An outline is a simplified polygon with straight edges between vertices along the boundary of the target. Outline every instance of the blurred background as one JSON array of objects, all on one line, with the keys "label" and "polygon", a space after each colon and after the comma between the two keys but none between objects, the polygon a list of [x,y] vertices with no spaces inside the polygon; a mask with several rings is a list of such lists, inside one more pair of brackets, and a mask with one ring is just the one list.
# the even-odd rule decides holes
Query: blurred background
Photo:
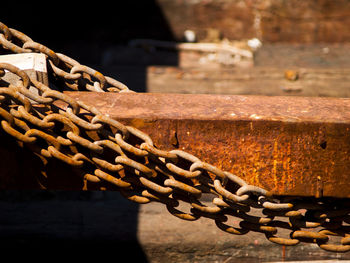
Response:
[{"label": "blurred background", "polygon": [[[345,0],[153,0],[103,1],[79,3],[72,1],[14,3],[10,1],[1,4],[1,22],[20,31],[57,52],[63,53],[124,83],[131,89],[140,92],[173,93],[246,94],[277,96],[305,96],[350,97],[350,2]],[[32,256],[36,258],[46,252],[53,256],[64,259],[70,254],[69,258],[90,259],[94,256],[101,259],[125,257],[136,262],[164,262],[165,257],[170,262],[236,262],[332,259],[350,259],[348,255],[327,253],[310,244],[296,248],[282,248],[256,236],[236,238],[220,231],[207,222],[195,223],[183,222],[170,216],[165,209],[152,204],[140,207],[122,198],[118,193],[49,191],[1,191],[0,196],[0,242],[5,252],[12,256]]]},{"label": "blurred background", "polygon": [[[147,92],[204,93],[281,95],[320,96],[348,96],[348,81],[350,28],[349,5],[348,0],[290,0],[147,0],[145,1],[119,1],[115,3],[104,1],[92,4],[61,1],[49,6],[47,2],[26,3],[16,6],[11,3],[4,3],[2,17],[6,24],[29,35],[36,41],[48,46],[56,52],[61,52],[124,82],[133,90]],[[202,43],[211,43],[210,47]],[[197,44],[189,46],[193,41]]]}]

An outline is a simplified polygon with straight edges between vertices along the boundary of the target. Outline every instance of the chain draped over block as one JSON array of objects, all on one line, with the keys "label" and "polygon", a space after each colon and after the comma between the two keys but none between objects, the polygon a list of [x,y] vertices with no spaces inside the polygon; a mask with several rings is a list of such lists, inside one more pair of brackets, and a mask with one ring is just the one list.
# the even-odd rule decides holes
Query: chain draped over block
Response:
[{"label": "chain draped over block", "polygon": [[[44,85],[13,65],[0,62],[0,81],[6,70],[15,74],[21,79],[20,83],[0,86],[0,123],[3,130],[8,134],[38,155],[48,160],[52,158],[57,159],[67,164],[80,173],[88,183],[97,184],[102,181],[115,187],[125,198],[143,205],[153,201],[163,203],[171,214],[181,219],[193,221],[203,217],[211,218],[220,229],[230,234],[241,235],[251,231],[263,233],[269,241],[279,244],[291,246],[304,242],[316,243],[320,248],[334,252],[350,252],[350,209],[349,203],[325,199],[273,196],[265,189],[249,184],[237,175],[222,170],[184,151],[158,149],[148,135],[133,127],[125,125],[99,112],[95,107],[76,100],[63,93],[63,88],[76,91],[115,92],[125,93],[132,92],[126,85],[91,68],[63,54],[57,53],[42,44],[35,42],[23,33],[11,28],[0,22],[0,48],[4,54],[36,52],[46,55],[48,63],[49,79],[54,79],[60,85]],[[180,202],[187,203],[190,208],[189,212],[179,211]],[[205,204],[201,199],[204,194],[211,196],[211,202]],[[242,221],[233,226],[228,221],[233,217]],[[287,231],[289,235],[282,237],[277,233],[282,229]],[[98,135],[97,139],[88,135],[91,130]],[[337,243],[329,241],[332,236],[338,236]],[[66,107],[57,107],[57,101],[63,102]],[[29,90],[29,86],[35,87],[36,93]]]}]

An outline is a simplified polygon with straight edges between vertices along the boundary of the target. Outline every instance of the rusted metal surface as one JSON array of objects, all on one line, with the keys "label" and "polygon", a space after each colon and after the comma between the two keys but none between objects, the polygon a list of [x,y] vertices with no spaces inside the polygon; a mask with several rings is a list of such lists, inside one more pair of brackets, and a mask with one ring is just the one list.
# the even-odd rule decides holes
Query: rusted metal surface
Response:
[{"label": "rusted metal surface", "polygon": [[[279,97],[255,96],[212,95],[154,94],[126,94],[79,92],[66,92],[69,96],[87,103],[92,103],[103,113],[125,124],[133,126],[149,134],[157,147],[167,150],[178,149],[187,151],[220,168],[231,172],[241,177],[249,183],[259,186],[278,195],[350,197],[349,168],[350,137],[349,133],[350,123],[350,100],[333,98]],[[8,140],[7,134],[2,134],[4,139],[0,147],[1,155],[1,189],[31,189],[35,188],[54,189],[95,189],[85,182],[82,177],[75,176],[73,167],[52,159],[43,171],[44,164],[40,158],[27,149],[18,147],[14,141]],[[112,189],[107,184],[105,189]]]},{"label": "rusted metal surface", "polygon": [[249,183],[262,187],[279,195],[350,197],[349,169],[350,135],[350,99],[291,97],[242,96],[216,95],[150,94],[108,94],[102,93],[68,92],[69,96],[87,103],[92,103],[103,113],[126,124],[130,124],[149,134],[157,147],[168,150],[177,149],[187,151],[220,168],[231,172],[241,177]]}]

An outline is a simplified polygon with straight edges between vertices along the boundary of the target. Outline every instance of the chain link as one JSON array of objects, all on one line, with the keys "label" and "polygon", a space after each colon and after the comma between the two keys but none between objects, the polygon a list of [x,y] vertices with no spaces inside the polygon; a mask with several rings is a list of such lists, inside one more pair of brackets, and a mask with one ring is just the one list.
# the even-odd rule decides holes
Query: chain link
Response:
[{"label": "chain link", "polygon": [[[218,228],[230,234],[242,235],[251,231],[263,233],[269,241],[282,245],[291,246],[304,242],[311,242],[328,251],[337,252],[350,252],[350,209],[348,204],[335,200],[292,197],[276,197],[264,189],[247,183],[240,177],[204,162],[192,154],[179,150],[168,151],[155,147],[152,140],[148,135],[133,127],[125,125],[104,115],[92,106],[63,94],[63,89],[105,92],[132,92],[122,83],[74,60],[63,54],[56,53],[44,45],[35,42],[28,36],[0,22],[0,41],[3,53],[19,53],[38,52],[46,54],[51,81],[55,82],[60,89],[56,90],[37,81],[29,76],[23,71],[10,64],[0,63],[0,78],[7,69],[22,79],[20,83],[0,87],[0,110],[1,126],[4,131],[46,159],[54,158],[70,165],[81,174],[85,180],[92,184],[107,183],[117,188],[124,197],[132,201],[143,204],[153,201],[163,203],[171,214],[184,220],[194,221],[202,217],[212,218]],[[180,211],[178,207],[186,203],[190,206],[189,212]],[[211,201],[204,204],[202,200],[203,195],[212,197]],[[340,238],[337,244],[329,242],[334,235]],[[66,109],[57,107],[57,100],[67,105]],[[242,220],[237,224],[230,223],[232,217]],[[29,85],[37,89],[36,94],[29,90]],[[93,138],[88,131],[94,131],[98,136]],[[286,231],[290,234],[286,237],[280,237]]]}]

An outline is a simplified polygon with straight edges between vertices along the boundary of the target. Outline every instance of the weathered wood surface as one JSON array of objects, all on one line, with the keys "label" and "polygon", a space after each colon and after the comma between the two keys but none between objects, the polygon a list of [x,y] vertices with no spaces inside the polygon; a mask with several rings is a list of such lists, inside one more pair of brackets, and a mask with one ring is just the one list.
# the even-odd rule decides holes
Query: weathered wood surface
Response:
[{"label": "weathered wood surface", "polygon": [[[172,67],[149,67],[147,73],[147,91],[153,93],[160,93],[221,94],[250,95],[287,96],[339,97],[350,97],[350,68],[338,69],[331,68],[327,69],[286,67],[287,68],[277,68],[255,67],[247,69],[236,68],[216,70],[204,69],[201,70]],[[297,79],[294,81],[286,78],[286,72],[291,70],[297,74]]]},{"label": "weathered wood surface", "polygon": [[[350,44],[322,44],[308,45],[267,44],[263,43],[262,47],[255,52],[253,60],[242,59],[228,66],[218,59],[219,54],[182,51],[174,52],[159,49],[149,52],[141,48],[126,48],[116,47],[106,50],[102,64],[100,68],[102,72],[115,77],[126,83],[132,90],[162,93],[193,93],[257,95],[310,96],[349,97],[350,83]],[[286,77],[286,72],[292,70],[297,74],[296,81],[291,81],[291,78]]]}]

